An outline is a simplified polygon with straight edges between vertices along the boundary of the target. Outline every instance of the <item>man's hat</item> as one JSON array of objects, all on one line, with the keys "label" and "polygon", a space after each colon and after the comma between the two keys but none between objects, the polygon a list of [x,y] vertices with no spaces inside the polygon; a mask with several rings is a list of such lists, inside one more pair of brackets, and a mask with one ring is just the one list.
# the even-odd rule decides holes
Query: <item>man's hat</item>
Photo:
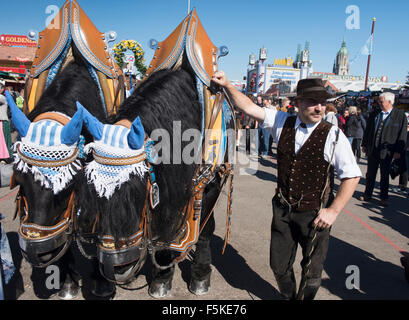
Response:
[{"label": "man's hat", "polygon": [[294,99],[307,99],[326,100],[333,97],[326,89],[322,80],[317,78],[311,78],[307,79],[303,79],[298,82],[297,89],[297,95]]}]

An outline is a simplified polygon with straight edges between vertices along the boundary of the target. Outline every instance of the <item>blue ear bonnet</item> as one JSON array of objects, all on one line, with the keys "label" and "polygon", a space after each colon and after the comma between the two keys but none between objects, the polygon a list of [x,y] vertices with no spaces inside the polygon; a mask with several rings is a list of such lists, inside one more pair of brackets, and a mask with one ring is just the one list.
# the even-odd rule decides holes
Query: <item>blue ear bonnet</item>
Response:
[{"label": "blue ear bonnet", "polygon": [[112,147],[115,147],[123,149],[128,147],[134,150],[138,150],[144,148],[145,134],[145,130],[138,116],[133,122],[130,129],[126,128],[122,126],[105,124],[101,123],[97,118],[92,115],[78,102],[77,103],[78,110],[83,109],[83,120],[88,130],[96,140]]},{"label": "blue ear bonnet", "polygon": [[25,115],[17,106],[9,91],[5,91],[5,96],[12,115],[12,120],[14,125],[16,129],[19,133],[21,137],[25,137],[27,134],[29,127],[31,123],[27,118]]},{"label": "blue ear bonnet", "polygon": [[38,122],[32,123],[20,109],[18,108],[9,92],[5,91],[6,99],[11,111],[13,123],[22,138],[27,138],[24,140],[43,146],[55,146],[60,144],[71,145],[75,144],[78,141],[81,134],[82,127],[83,109],[79,109],[65,126],[60,125],[50,120],[43,120]]},{"label": "blue ear bonnet", "polygon": [[139,149],[143,147],[145,139],[145,131],[139,117],[137,117],[133,122],[131,127],[131,131],[128,137],[128,145],[133,149]]}]

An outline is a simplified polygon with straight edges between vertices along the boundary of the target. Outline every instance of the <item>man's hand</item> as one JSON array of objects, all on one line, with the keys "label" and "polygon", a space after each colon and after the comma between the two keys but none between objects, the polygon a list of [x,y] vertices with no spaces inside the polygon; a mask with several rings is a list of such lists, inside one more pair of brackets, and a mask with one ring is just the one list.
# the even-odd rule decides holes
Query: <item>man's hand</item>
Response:
[{"label": "man's hand", "polygon": [[249,98],[239,91],[232,85],[223,71],[217,71],[212,78],[212,80],[215,84],[225,88],[226,92],[232,100],[233,104],[240,110],[252,118],[259,122],[264,122],[265,118],[265,113],[264,108],[262,108],[253,103]]},{"label": "man's hand", "polygon": [[400,159],[401,156],[400,153],[394,153],[393,155],[393,159],[398,160],[396,159]]},{"label": "man's hand", "polygon": [[362,147],[362,149],[363,153],[367,154],[367,148],[366,147]]},{"label": "man's hand", "polygon": [[353,178],[348,178],[342,179],[339,189],[335,198],[330,207],[321,209],[318,213],[318,215],[314,221],[313,225],[320,229],[330,228],[335,221],[339,213],[341,212],[352,196],[361,177],[355,177]]},{"label": "man's hand", "polygon": [[319,229],[325,229],[331,227],[335,221],[338,215],[338,214],[334,209],[328,208],[322,208],[318,213],[318,215],[313,224],[315,228],[315,226]]},{"label": "man's hand", "polygon": [[212,81],[219,85],[223,87],[227,87],[230,83],[227,77],[223,71],[217,71],[212,78]]}]

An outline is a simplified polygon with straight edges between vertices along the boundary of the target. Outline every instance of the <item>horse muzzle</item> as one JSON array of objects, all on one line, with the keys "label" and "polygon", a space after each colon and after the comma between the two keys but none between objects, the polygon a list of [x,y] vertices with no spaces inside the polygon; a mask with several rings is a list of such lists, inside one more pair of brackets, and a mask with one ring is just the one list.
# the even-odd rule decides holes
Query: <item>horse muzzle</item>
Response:
[{"label": "horse muzzle", "polygon": [[98,246],[98,258],[100,265],[100,270],[103,276],[108,280],[117,284],[125,284],[131,281],[131,280],[141,269],[146,261],[147,253],[147,247],[146,242],[139,233],[138,235],[131,237],[125,241],[119,241],[119,247],[115,246],[115,243],[112,237],[104,236],[102,241]]},{"label": "horse muzzle", "polygon": [[39,226],[34,224],[21,224],[19,231],[19,244],[23,255],[30,264],[35,267],[44,268],[59,260],[63,256],[70,246],[72,239],[72,222],[68,219],[66,219],[54,227]]}]

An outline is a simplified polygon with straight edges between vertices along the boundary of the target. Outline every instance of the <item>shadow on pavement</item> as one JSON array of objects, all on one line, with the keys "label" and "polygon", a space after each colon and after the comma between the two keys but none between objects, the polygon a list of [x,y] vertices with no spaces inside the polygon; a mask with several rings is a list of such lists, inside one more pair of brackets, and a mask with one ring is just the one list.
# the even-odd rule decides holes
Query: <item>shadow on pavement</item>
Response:
[{"label": "shadow on pavement", "polygon": [[[222,255],[222,250],[225,240],[215,235],[211,239],[212,264],[219,272],[229,285],[237,289],[246,290],[251,297],[255,296],[262,300],[274,300],[281,299],[279,292],[270,283],[259,276],[254,270],[250,268],[246,261],[231,245],[227,245],[224,255]],[[181,268],[183,280],[188,284],[190,280],[190,262],[184,261],[179,264],[180,269]],[[274,277],[272,272],[270,276]],[[227,296],[226,299],[230,299]]]},{"label": "shadow on pavement", "polygon": [[[405,279],[404,270],[403,268],[392,263],[383,261],[372,254],[337,238],[331,236],[330,240],[328,253],[324,268],[330,279],[323,279],[321,286],[326,288],[333,294],[344,300],[364,300],[389,299],[394,300],[409,299],[409,286]],[[359,284],[359,289],[347,289],[347,282],[352,283]],[[347,273],[347,266],[357,266],[359,271]],[[359,283],[352,281],[351,276],[359,274]]]}]

